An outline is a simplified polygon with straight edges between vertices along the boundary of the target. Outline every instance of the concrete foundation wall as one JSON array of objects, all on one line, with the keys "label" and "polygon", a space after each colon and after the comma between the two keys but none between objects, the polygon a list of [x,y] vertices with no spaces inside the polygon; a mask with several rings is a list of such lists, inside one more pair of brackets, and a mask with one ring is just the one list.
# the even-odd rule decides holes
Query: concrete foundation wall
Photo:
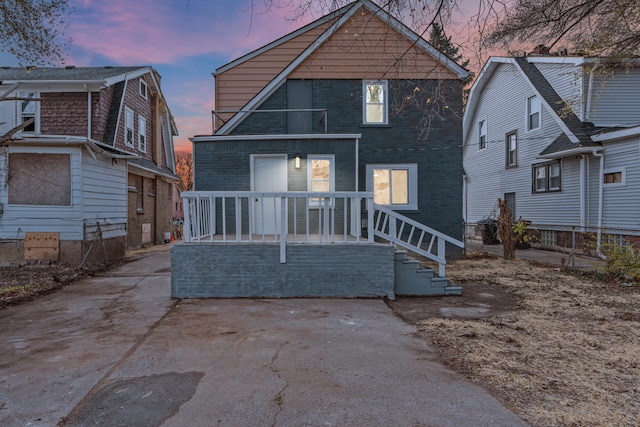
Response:
[{"label": "concrete foundation wall", "polygon": [[394,249],[389,245],[287,245],[287,263],[280,264],[280,246],[275,244],[241,244],[235,245],[213,244],[179,244],[171,247],[171,290],[173,298],[207,298],[262,297],[275,298],[298,297],[394,297]]}]

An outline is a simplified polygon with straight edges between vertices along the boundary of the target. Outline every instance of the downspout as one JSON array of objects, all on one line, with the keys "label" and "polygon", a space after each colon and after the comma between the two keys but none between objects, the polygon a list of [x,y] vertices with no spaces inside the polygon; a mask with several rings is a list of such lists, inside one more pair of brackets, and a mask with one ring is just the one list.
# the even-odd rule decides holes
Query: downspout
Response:
[{"label": "downspout", "polygon": [[600,158],[600,164],[598,180],[599,180],[598,195],[598,218],[597,241],[596,252],[599,257],[603,259],[607,259],[601,251],[602,235],[603,213],[603,203],[604,181],[603,177],[604,175],[604,163],[605,157],[603,152],[599,153],[594,150],[592,153],[594,157]]},{"label": "downspout", "polygon": [[584,228],[587,222],[586,217],[586,205],[587,207],[586,198],[586,166],[585,164],[587,160],[584,155],[580,155],[580,180],[579,184],[580,188],[580,221],[581,231],[584,231]]}]

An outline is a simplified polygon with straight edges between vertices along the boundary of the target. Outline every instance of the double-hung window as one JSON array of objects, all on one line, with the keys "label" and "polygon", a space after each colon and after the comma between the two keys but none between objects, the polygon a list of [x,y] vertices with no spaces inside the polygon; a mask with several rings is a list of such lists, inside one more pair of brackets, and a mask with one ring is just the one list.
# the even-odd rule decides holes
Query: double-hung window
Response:
[{"label": "double-hung window", "polygon": [[479,150],[482,150],[487,148],[487,121],[488,120],[484,119],[480,121],[479,121],[478,125],[479,133],[479,142],[478,146]]},{"label": "double-hung window", "polygon": [[388,124],[388,85],[386,81],[363,81],[363,124]]},{"label": "double-hung window", "polygon": [[138,118],[138,150],[144,153],[146,153],[147,148],[146,139],[146,120],[144,117],[140,116]]},{"label": "double-hung window", "polygon": [[125,145],[132,147],[134,146],[134,111],[125,106]]},{"label": "double-hung window", "polygon": [[506,134],[506,167],[508,168],[517,166],[517,132],[513,130],[513,132]]},{"label": "double-hung window", "polygon": [[397,210],[417,210],[418,206],[418,191],[417,164],[376,164],[372,165],[367,165],[367,191],[374,192],[374,203],[382,205],[386,205]]},{"label": "double-hung window", "polygon": [[[335,159],[334,155],[307,155],[307,187],[309,192],[321,192],[326,193],[335,191]],[[310,206],[322,206],[324,203],[324,199],[318,198],[310,198]]]},{"label": "double-hung window", "polygon": [[39,126],[35,126],[38,119],[37,114],[38,110],[36,101],[32,100],[36,97],[36,93],[32,92],[22,92],[19,94],[21,99],[20,104],[21,123],[23,123],[30,119],[34,119],[32,123],[23,128],[23,132],[36,133]]},{"label": "double-hung window", "polygon": [[529,131],[541,128],[541,108],[540,99],[535,95],[528,98],[527,101],[527,130]]},{"label": "double-hung window", "polygon": [[561,190],[561,165],[559,160],[556,161],[533,165],[533,192],[535,193],[559,191]]}]

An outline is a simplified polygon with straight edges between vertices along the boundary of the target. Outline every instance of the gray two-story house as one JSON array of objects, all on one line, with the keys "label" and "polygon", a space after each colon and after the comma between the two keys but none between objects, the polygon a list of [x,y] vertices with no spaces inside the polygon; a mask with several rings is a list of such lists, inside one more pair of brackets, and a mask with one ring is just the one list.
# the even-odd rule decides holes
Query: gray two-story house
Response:
[{"label": "gray two-story house", "polygon": [[[444,245],[447,237],[458,243],[462,232],[462,87],[468,72],[439,52],[413,31],[370,1],[362,0],[352,3],[215,70],[214,134],[192,137],[196,192],[186,199],[206,196],[200,192],[218,192],[218,202],[211,201],[217,213],[206,220],[213,224],[206,234],[235,235],[241,227],[248,240],[287,240],[288,245],[273,262],[285,270],[294,268],[290,252],[296,243],[322,243],[330,253],[316,256],[298,270],[310,285],[300,292],[304,295],[326,295],[331,292],[322,290],[328,274],[345,289],[357,279],[339,269],[361,272],[368,269],[367,277],[375,274],[376,256],[363,255],[367,249],[348,244],[357,240],[371,238],[382,229],[396,241],[414,239],[413,247],[435,252],[438,246],[431,237],[442,236],[439,261],[444,265],[444,252],[461,253],[455,245]],[[393,294],[393,290],[368,288],[354,294]],[[289,288],[266,292],[276,296],[301,295]],[[295,289],[289,281],[301,281],[280,271],[278,280]],[[396,217],[372,216],[374,208]],[[415,224],[427,226],[431,232],[422,233]],[[207,225],[200,222],[195,233]],[[200,212],[192,208],[191,217]]]}]

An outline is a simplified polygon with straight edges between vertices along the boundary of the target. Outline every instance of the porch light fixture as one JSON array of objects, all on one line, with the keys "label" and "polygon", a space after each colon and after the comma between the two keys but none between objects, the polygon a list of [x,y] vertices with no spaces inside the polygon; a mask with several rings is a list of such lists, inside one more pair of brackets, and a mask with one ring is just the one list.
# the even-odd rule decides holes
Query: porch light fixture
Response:
[{"label": "porch light fixture", "polygon": [[296,154],[294,158],[294,165],[295,169],[300,169],[301,165],[301,158],[299,154]]}]

